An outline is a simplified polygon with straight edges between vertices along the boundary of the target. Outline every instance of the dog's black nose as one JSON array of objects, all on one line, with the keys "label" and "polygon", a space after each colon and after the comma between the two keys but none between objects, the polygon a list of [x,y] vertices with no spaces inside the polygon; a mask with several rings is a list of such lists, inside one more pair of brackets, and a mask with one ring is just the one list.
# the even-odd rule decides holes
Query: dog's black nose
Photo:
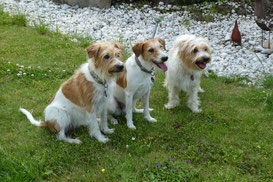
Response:
[{"label": "dog's black nose", "polygon": [[168,56],[165,56],[160,59],[164,62],[168,60]]},{"label": "dog's black nose", "polygon": [[210,58],[208,57],[204,57],[203,60],[203,62],[207,62],[205,63],[209,62]]},{"label": "dog's black nose", "polygon": [[116,65],[116,68],[118,71],[122,71],[124,67],[123,65]]}]

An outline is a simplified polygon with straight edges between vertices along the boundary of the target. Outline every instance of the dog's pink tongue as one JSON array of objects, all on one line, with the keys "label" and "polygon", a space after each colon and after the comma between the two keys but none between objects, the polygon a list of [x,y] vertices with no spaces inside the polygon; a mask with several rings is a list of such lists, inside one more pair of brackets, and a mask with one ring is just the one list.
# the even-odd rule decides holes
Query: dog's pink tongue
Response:
[{"label": "dog's pink tongue", "polygon": [[164,63],[158,63],[158,66],[165,72],[166,72],[168,68],[167,67]]},{"label": "dog's pink tongue", "polygon": [[202,63],[198,63],[198,65],[201,69],[205,69],[206,68],[206,64]]}]

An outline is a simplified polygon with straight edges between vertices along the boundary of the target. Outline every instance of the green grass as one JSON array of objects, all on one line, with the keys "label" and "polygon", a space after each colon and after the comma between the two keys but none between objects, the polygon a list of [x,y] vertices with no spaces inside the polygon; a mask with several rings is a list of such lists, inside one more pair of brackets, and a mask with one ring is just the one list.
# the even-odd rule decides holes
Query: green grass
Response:
[{"label": "green grass", "polygon": [[71,137],[77,137],[84,142],[81,146],[58,141],[55,135],[44,128],[39,128],[31,125],[24,115],[18,112],[20,106],[33,111],[35,119],[43,119],[43,111],[62,82],[68,79],[79,66],[86,61],[85,45],[87,41],[72,42],[69,37],[53,33],[42,34],[34,28],[8,24],[0,24],[0,129],[1,133],[0,142],[0,181],[129,181],[273,181],[273,157],[272,153],[273,123],[273,112],[272,79],[266,79],[267,87],[263,88],[245,87],[238,80],[221,78],[215,76],[203,77],[201,84],[206,92],[200,94],[203,112],[199,114],[192,113],[186,106],[186,99],[185,94],[181,93],[181,105],[169,111],[162,106],[167,102],[167,91],[163,86],[164,74],[158,70],[156,74],[156,81],[150,96],[150,107],[155,109],[150,114],[157,119],[158,123],[147,123],[141,114],[134,114],[134,120],[137,130],[133,131],[127,128],[126,121],[124,116],[119,117],[119,124],[115,126],[115,133],[109,136],[110,142],[102,144],[89,137],[87,127],[82,127],[71,132]]}]

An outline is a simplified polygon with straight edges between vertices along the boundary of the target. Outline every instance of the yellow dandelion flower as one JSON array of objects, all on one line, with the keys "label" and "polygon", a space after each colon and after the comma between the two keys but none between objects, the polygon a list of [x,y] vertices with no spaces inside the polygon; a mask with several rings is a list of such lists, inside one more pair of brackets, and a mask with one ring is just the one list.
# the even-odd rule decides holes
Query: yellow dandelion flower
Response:
[{"label": "yellow dandelion flower", "polygon": [[105,172],[105,169],[104,168],[100,171]]}]

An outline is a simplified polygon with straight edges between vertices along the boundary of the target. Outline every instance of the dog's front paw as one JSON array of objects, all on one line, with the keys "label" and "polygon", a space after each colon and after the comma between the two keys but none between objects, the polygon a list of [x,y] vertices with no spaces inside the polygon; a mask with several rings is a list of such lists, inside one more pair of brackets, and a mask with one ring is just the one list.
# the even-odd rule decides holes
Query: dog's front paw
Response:
[{"label": "dog's front paw", "polygon": [[114,132],[114,128],[112,129],[106,128],[102,130],[104,134],[113,134]]},{"label": "dog's front paw", "polygon": [[97,139],[99,142],[105,143],[110,140],[108,139],[110,138],[108,138],[102,134],[100,133],[98,133],[92,136]]},{"label": "dog's front paw", "polygon": [[144,111],[144,109],[136,109],[136,108],[132,111],[135,113],[143,113]]},{"label": "dog's front paw", "polygon": [[109,141],[109,138],[108,138],[104,136],[101,137],[97,139],[99,142],[105,143]]},{"label": "dog's front paw", "polygon": [[175,107],[176,107],[176,105],[171,103],[167,103],[169,104],[165,104],[164,107],[167,109],[171,109]]},{"label": "dog's front paw", "polygon": [[115,125],[118,124],[118,120],[114,118],[112,118],[110,119],[111,123],[111,124]]},{"label": "dog's front paw", "polygon": [[130,123],[127,123],[128,128],[131,129],[136,130],[136,128],[133,123],[134,122]]},{"label": "dog's front paw", "polygon": [[206,91],[204,90],[200,87],[199,86],[198,92],[203,93]]},{"label": "dog's front paw", "polygon": [[145,117],[145,119],[146,119],[150,122],[157,122],[157,121],[154,117],[153,119],[150,115],[150,117]]},{"label": "dog's front paw", "polygon": [[80,145],[78,144],[82,144],[82,141],[77,138],[75,139],[73,139],[72,143]]},{"label": "dog's front paw", "polygon": [[191,108],[192,112],[196,113],[200,113],[202,110],[203,109],[195,108]]},{"label": "dog's front paw", "polygon": [[[144,113],[144,109],[134,109],[133,112],[136,113]],[[149,112],[153,111],[154,109],[153,108],[149,108]]]}]

